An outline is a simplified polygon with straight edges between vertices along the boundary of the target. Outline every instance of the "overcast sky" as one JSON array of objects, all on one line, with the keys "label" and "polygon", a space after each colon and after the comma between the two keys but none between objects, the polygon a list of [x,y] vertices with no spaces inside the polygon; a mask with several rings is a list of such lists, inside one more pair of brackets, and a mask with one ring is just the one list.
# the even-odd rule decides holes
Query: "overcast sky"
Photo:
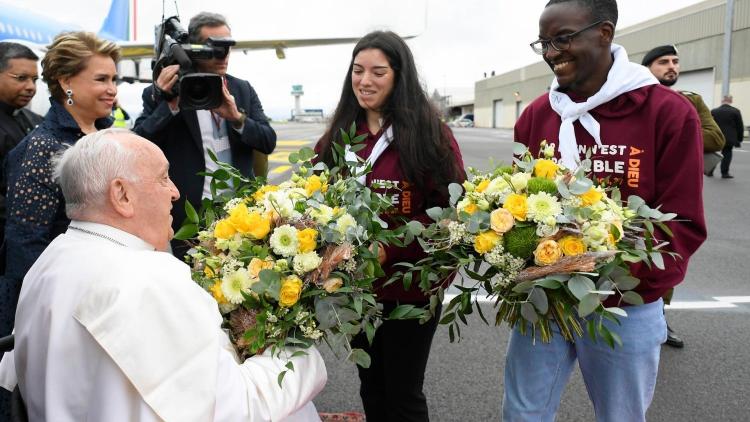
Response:
[{"label": "overcast sky", "polygon": [[[547,0],[389,0],[370,1],[350,0],[276,0],[272,1],[244,0],[181,0],[177,3],[184,27],[194,13],[205,10],[226,14],[236,39],[273,39],[339,37],[358,37],[374,29],[391,29],[403,35],[417,35],[408,41],[427,91],[451,94],[457,100],[473,96],[474,82],[493,71],[500,74],[540,60],[527,46],[538,36],[538,18]],[[288,118],[294,103],[290,93],[292,85],[302,84],[305,92],[302,101],[303,108],[322,108],[328,113],[335,107],[349,62],[353,44],[287,49],[285,60],[278,60],[273,50],[253,51],[246,54],[236,52],[231,56],[229,71],[233,75],[249,80],[259,94],[267,114],[274,118]],[[65,22],[72,22],[86,29],[98,31],[109,7],[107,0],[27,0],[14,3]],[[700,0],[620,0],[618,28],[623,28],[698,2]],[[154,41],[153,28],[161,19],[162,1],[142,0],[137,3],[137,41]],[[138,100],[140,87],[123,87],[120,94],[124,105]],[[165,5],[167,16],[175,13],[174,0]],[[670,40],[655,40],[655,43],[666,43]]]}]

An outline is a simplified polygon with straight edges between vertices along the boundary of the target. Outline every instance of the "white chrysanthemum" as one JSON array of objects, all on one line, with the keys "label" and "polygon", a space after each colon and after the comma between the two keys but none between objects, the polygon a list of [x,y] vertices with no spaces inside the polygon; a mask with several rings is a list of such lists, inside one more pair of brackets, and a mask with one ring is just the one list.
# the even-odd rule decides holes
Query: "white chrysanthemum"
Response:
[{"label": "white chrysanthemum", "polygon": [[521,173],[516,173],[511,176],[511,184],[513,189],[517,193],[526,189],[528,182],[531,178],[531,173],[519,172]]},{"label": "white chrysanthemum", "polygon": [[346,236],[347,230],[351,227],[356,227],[357,223],[353,216],[347,213],[345,213],[336,220],[336,230],[341,234]]},{"label": "white chrysanthemum", "polygon": [[324,204],[320,204],[313,207],[308,208],[307,214],[315,220],[319,225],[324,225],[331,221],[333,218],[334,213],[332,208]]},{"label": "white chrysanthemum", "polygon": [[562,208],[557,198],[546,192],[538,192],[540,193],[530,195],[527,199],[527,219],[531,219],[536,222],[544,222],[549,217],[555,217],[562,212]]},{"label": "white chrysanthemum", "polygon": [[289,190],[288,191],[288,196],[293,200],[302,200],[307,198],[307,193],[305,189],[300,187],[296,187]]},{"label": "white chrysanthemum", "polygon": [[253,282],[248,272],[245,268],[241,268],[233,272],[225,274],[222,280],[221,289],[224,296],[231,304],[240,304],[244,299],[243,292],[248,293]]},{"label": "white chrysanthemum", "polygon": [[305,253],[294,256],[293,261],[293,267],[295,272],[299,275],[303,275],[317,268],[322,262],[322,258],[318,256],[316,252],[312,250],[312,252]]},{"label": "white chrysanthemum", "polygon": [[285,257],[291,257],[297,253],[298,247],[297,229],[290,225],[286,224],[273,229],[274,230],[270,238],[270,244],[276,254]]}]

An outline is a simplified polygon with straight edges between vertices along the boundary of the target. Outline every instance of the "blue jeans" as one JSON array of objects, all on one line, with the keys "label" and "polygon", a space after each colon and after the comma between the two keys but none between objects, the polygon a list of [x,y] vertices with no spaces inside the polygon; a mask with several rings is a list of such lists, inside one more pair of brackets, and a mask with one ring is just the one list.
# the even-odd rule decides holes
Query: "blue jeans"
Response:
[{"label": "blue jeans", "polygon": [[643,305],[625,307],[629,317],[619,318],[621,326],[606,320],[605,324],[622,338],[623,346],[612,349],[600,339],[596,344],[585,334],[574,343],[566,342],[556,329],[550,343],[543,343],[539,338],[534,345],[530,336],[520,334],[516,329],[512,332],[507,351],[504,381],[503,422],[528,421],[554,421],[562,393],[577,360],[598,421],[645,421],[646,412],[652,400],[656,383],[661,345],[666,339],[667,330],[663,310],[663,300],[655,302]]}]

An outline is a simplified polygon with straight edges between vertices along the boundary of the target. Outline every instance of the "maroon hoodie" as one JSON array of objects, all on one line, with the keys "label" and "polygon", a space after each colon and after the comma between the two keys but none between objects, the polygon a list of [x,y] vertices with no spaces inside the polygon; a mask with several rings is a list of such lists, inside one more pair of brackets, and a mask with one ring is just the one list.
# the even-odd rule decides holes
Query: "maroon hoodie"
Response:
[{"label": "maroon hoodie", "polygon": [[[660,211],[677,213],[677,219],[685,221],[668,223],[675,236],[669,239],[668,249],[680,254],[681,259],[665,258],[666,270],[650,269],[641,263],[632,266],[633,275],[641,280],[635,291],[641,295],[646,303],[655,301],[684,279],[690,257],[706,239],[707,233],[704,218],[702,194],[703,173],[701,124],[694,107],[680,94],[660,85],[651,85],[623,94],[589,112],[600,123],[602,147],[598,147],[589,133],[576,120],[574,127],[581,159],[585,157],[584,149],[591,149],[592,169],[597,179],[609,178],[607,184],[619,186],[624,200],[631,195],[638,195],[652,207],[661,206]],[[546,93],[539,97],[526,108],[516,124],[514,139],[527,145],[534,156],[538,156],[539,147],[542,140],[559,145],[558,141],[561,118],[551,107]],[[616,306],[620,298],[612,298],[605,302],[607,306]],[[578,98],[569,93],[574,102],[583,102],[586,98]]]},{"label": "maroon hoodie", "polygon": [[[406,180],[402,170],[398,152],[394,144],[398,143],[398,134],[394,132],[394,139],[376,161],[371,172],[366,175],[366,185],[371,187],[373,191],[391,196],[393,207],[387,215],[381,217],[389,223],[389,230],[398,226],[401,217],[406,219],[419,221],[426,225],[432,222],[431,218],[426,214],[426,210],[433,207],[448,207],[449,201],[446,187],[439,189],[431,179],[426,180],[423,188],[419,189],[412,183]],[[375,282],[376,293],[379,301],[397,301],[403,303],[422,303],[429,300],[421,291],[416,280],[407,292],[400,280],[383,287],[384,282],[398,269],[392,265],[401,262],[415,263],[427,255],[416,240],[406,247],[385,246],[386,262],[382,265],[387,276]],[[366,147],[356,153],[363,159],[369,157],[375,145],[387,127],[383,127],[377,134],[371,134],[366,122],[358,122],[357,135],[366,134],[368,138],[364,140]],[[442,127],[449,136],[455,159],[461,171],[461,184],[465,179],[461,152],[455,139],[448,126]],[[372,188],[373,181],[384,187]]]}]

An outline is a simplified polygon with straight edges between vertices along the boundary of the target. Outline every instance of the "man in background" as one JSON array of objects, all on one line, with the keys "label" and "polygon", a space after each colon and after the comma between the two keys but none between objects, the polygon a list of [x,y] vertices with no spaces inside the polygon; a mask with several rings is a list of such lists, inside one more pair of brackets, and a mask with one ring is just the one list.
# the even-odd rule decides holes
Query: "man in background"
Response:
[{"label": "man in background", "polygon": [[[30,103],[36,92],[36,83],[38,79],[38,58],[31,49],[21,44],[9,42],[0,42],[0,163],[4,163],[7,153],[13,148],[42,121],[42,117],[25,108]],[[5,195],[7,191],[3,165],[3,169],[0,173],[0,244],[4,244],[5,208]],[[0,274],[4,273],[5,258],[0,257]]]},{"label": "man in background", "polygon": [[[687,98],[697,111],[701,124],[704,150],[704,174],[711,175],[715,167],[722,158],[718,152],[722,150],[725,144],[724,136],[716,122],[713,118],[710,111],[699,94],[689,91],[677,91]],[[647,67],[657,79],[661,85],[671,87],[677,83],[680,73],[680,63],[677,48],[673,45],[665,45],[654,48],[645,54],[641,64]],[[680,348],[684,347],[684,340],[667,324],[668,332],[667,339],[665,343],[671,347]],[[664,296],[664,304],[669,305],[675,289],[670,289]]]},{"label": "man in background", "polygon": [[[182,225],[186,215],[183,204],[187,199],[197,210],[203,198],[211,198],[210,179],[197,173],[217,171],[218,167],[210,158],[208,151],[213,151],[219,160],[231,164],[247,177],[251,178],[255,176],[253,156],[255,151],[270,155],[276,145],[276,134],[269,124],[260,101],[255,91],[247,81],[236,78],[227,73],[230,48],[224,46],[223,56],[194,61],[198,71],[222,76],[224,83],[222,104],[214,110],[179,110],[179,98],[173,91],[179,77],[179,65],[166,66],[160,73],[153,85],[146,88],[143,93],[143,112],[135,123],[134,131],[153,142],[162,149],[170,163],[170,176],[183,196],[173,207],[173,228],[177,231]],[[224,17],[216,13],[202,12],[191,18],[188,28],[190,43],[205,44],[209,38],[231,40],[231,30]],[[172,242],[173,253],[181,259],[188,248],[184,242]]]},{"label": "man in background", "polygon": [[[720,165],[721,175],[722,179],[728,179],[735,178],[729,172],[730,165],[732,160],[733,148],[739,148],[744,137],[744,132],[745,128],[740,111],[731,105],[733,100],[732,95],[723,97],[722,105],[712,110],[711,114],[725,136],[726,142],[722,152],[723,157]],[[710,171],[708,177],[713,177],[713,170]]]}]

